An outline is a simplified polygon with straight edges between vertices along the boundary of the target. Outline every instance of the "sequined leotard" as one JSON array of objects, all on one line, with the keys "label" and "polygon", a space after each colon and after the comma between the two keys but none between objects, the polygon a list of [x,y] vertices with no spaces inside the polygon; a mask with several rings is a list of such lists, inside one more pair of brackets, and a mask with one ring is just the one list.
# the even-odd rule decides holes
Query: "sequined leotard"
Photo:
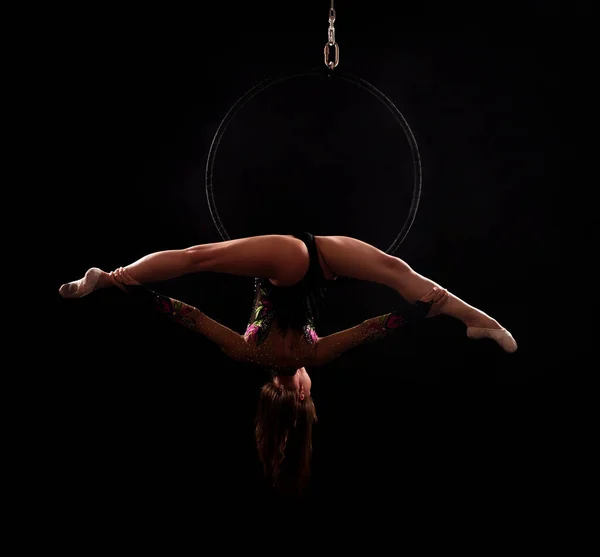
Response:
[{"label": "sequined leotard", "polygon": [[[319,339],[315,330],[312,306],[291,287],[284,290],[273,285],[268,279],[255,278],[255,298],[249,322],[244,335],[244,339],[247,343],[255,346],[266,355],[270,352],[284,354],[293,366],[289,367],[274,366],[272,370],[273,374],[292,375],[296,372],[297,366],[307,365],[314,357],[315,348]],[[305,323],[300,323],[300,319]]]},{"label": "sequined leotard", "polygon": [[[277,319],[277,316],[273,294],[276,288],[268,279],[255,278],[255,298],[250,319],[244,337],[247,342],[255,342],[257,346],[263,344],[267,338],[272,326]],[[303,340],[308,344],[312,346],[316,344],[318,337],[314,325],[314,318],[310,306],[305,308],[305,322],[301,327]],[[281,324],[277,323],[280,329],[283,328]]]}]

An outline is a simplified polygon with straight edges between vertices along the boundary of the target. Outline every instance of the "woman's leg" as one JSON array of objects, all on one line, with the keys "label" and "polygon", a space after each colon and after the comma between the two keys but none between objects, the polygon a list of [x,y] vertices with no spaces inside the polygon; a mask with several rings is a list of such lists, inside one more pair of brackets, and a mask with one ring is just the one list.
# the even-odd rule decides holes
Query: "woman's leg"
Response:
[{"label": "woman's leg", "polygon": [[[396,290],[409,303],[415,302],[434,287],[439,285],[414,271],[409,265],[397,257],[389,255],[369,244],[353,238],[338,236],[318,236],[316,240],[317,246],[324,261],[334,274],[383,284]],[[480,338],[477,336],[494,336],[479,330],[492,329],[502,330],[501,324],[480,310],[468,304],[450,292],[447,299],[439,312],[459,319],[469,328],[468,333],[471,338]],[[503,343],[497,338],[495,338],[508,352],[515,340],[508,342]]]},{"label": "woman's leg", "polygon": [[[291,236],[273,235],[265,235],[208,244],[198,245],[185,249],[156,252],[142,258],[124,268],[125,274],[139,284],[164,281],[187,274],[206,271],[269,278],[279,286],[290,286],[300,281],[308,269],[309,261],[308,250],[303,242]],[[59,292],[65,297],[81,297],[97,289],[116,285],[110,274],[97,269],[90,269],[84,278],[62,286]]]}]

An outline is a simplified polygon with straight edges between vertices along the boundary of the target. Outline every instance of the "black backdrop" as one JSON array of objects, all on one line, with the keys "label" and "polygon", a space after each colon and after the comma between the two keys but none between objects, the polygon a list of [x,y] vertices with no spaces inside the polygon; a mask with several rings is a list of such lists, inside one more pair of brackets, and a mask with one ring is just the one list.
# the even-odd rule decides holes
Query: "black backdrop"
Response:
[{"label": "black backdrop", "polygon": [[[518,353],[507,355],[490,341],[469,342],[461,324],[445,316],[431,320],[397,339],[359,348],[311,374],[319,419],[315,432],[314,475],[309,498],[420,502],[424,495],[451,506],[459,498],[477,505],[515,495],[526,500],[540,495],[554,409],[545,392],[560,361],[540,325],[551,317],[540,279],[550,266],[556,240],[551,204],[558,173],[558,128],[551,116],[551,96],[561,79],[548,42],[558,16],[549,5],[508,3],[492,20],[477,6],[464,2],[440,12],[428,5],[395,14],[384,5],[339,2],[336,26],[341,52],[340,70],[352,72],[374,84],[399,106],[417,138],[423,162],[423,193],[414,226],[396,253],[417,270],[493,316],[512,331],[520,346]],[[96,14],[54,37],[46,68],[50,79],[44,139],[53,155],[46,172],[59,187],[53,206],[52,289],[81,276],[91,265],[110,270],[154,251],[220,240],[211,220],[204,191],[204,170],[211,139],[227,110],[247,89],[264,78],[291,69],[319,66],[327,33],[327,2],[296,6],[284,12],[276,1],[254,6],[201,8],[199,12]],[[263,486],[253,444],[253,414],[264,372],[231,362],[211,343],[138,307],[118,291],[102,291],[79,301],[55,299],[53,358],[57,365],[47,385],[53,394],[47,453],[62,498],[73,508],[93,512],[107,504],[126,512],[155,511],[190,500],[210,505],[260,501],[270,494]],[[331,90],[304,83],[271,90],[248,106],[225,134],[215,167],[215,199],[231,237],[282,231],[292,223],[317,234],[351,234],[386,250],[405,220],[411,193],[407,145],[394,121],[375,100],[349,86]],[[207,273],[166,282],[158,290],[194,305],[239,332],[245,328],[252,297],[252,279]],[[318,330],[322,335],[392,309],[399,298],[383,287],[349,281],[333,289]]]}]

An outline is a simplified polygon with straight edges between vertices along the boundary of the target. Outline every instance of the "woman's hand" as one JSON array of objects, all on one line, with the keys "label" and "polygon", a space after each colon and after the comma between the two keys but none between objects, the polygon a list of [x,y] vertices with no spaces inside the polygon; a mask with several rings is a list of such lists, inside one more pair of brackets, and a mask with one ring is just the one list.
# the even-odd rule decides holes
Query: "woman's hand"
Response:
[{"label": "woman's hand", "polygon": [[437,287],[433,287],[430,291],[420,298],[419,301],[424,302],[432,302],[431,307],[426,317],[433,317],[439,314],[447,301],[448,300],[449,294],[447,290],[442,288]]},{"label": "woman's hand", "polygon": [[111,278],[116,282],[122,285],[138,285],[141,284],[134,279],[126,268],[120,267],[110,273]]}]

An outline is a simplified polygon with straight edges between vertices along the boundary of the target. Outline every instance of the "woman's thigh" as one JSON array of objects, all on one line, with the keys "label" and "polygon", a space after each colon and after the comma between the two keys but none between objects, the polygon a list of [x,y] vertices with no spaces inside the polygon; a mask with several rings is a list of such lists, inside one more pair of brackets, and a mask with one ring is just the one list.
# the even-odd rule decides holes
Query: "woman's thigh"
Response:
[{"label": "woman's thigh", "polygon": [[275,284],[282,286],[291,286],[301,280],[307,272],[309,264],[309,257],[307,247],[302,241],[291,236],[277,235],[264,235],[195,246],[186,249],[192,256],[194,263],[194,272],[209,271],[226,273],[238,275],[268,278]]},{"label": "woman's thigh", "polygon": [[392,256],[365,242],[347,236],[316,236],[315,240],[319,251],[325,264],[331,274],[380,283],[395,288],[398,278],[398,272],[409,269],[408,265],[396,257]]}]

